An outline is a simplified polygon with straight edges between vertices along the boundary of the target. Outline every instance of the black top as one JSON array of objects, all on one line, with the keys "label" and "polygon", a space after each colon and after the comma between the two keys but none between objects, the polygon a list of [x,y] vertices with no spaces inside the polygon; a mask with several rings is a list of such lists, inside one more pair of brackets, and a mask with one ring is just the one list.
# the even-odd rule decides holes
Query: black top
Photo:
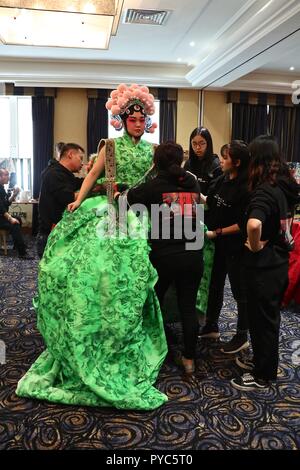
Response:
[{"label": "black top", "polygon": [[3,185],[0,185],[0,217],[4,217],[4,213],[8,212],[9,204],[10,206],[9,197],[5,190]]},{"label": "black top", "polygon": [[[190,238],[184,230],[184,223],[189,219],[191,229],[195,234],[196,226],[196,214],[200,200],[200,188],[194,176],[187,172],[180,180],[164,171],[160,171],[154,179],[128,191],[127,198],[129,205],[138,204],[143,204],[150,213],[152,207],[151,218],[151,227],[150,242],[153,256],[163,256],[172,254],[185,252],[187,249],[186,244],[195,241],[195,237]],[[153,213],[154,205],[158,205],[161,210],[158,217],[154,217],[157,212]],[[166,227],[170,229],[169,236]],[[187,212],[187,208],[191,209]]]},{"label": "black top", "polygon": [[74,192],[80,189],[84,178],[76,178],[74,174],[58,162],[54,162],[46,168],[42,174],[42,180],[39,201],[39,232],[42,233],[49,234],[53,224],[57,224],[61,219],[64,211],[68,204],[74,201]]},{"label": "black top", "polygon": [[254,190],[241,227],[246,238],[246,233],[247,221],[251,218],[259,219],[262,223],[262,230],[261,241],[269,240],[263,249],[255,253],[253,253],[245,247],[244,261],[247,267],[265,267],[278,266],[288,261],[288,249],[282,244],[280,234],[282,221],[285,226],[286,221],[291,215],[294,206],[299,200],[299,185],[286,179],[278,180],[277,185],[272,186],[271,184],[265,183],[259,186]]},{"label": "black top", "polygon": [[[229,180],[229,174],[223,174],[212,182],[208,191],[207,200],[207,204],[209,209],[208,214],[206,214],[205,222],[209,230],[215,230],[218,228],[224,228],[236,224],[238,224],[245,209],[247,204],[248,198],[247,182],[245,178],[241,180],[237,177]],[[220,236],[227,250],[231,252],[240,251],[243,245],[243,240],[240,232],[233,234]]]},{"label": "black top", "polygon": [[219,176],[222,175],[222,172],[219,159],[217,155],[213,154],[212,156],[205,156],[204,158],[190,159],[187,160],[184,166],[185,169],[195,174],[198,179],[200,185],[201,191],[204,195],[207,195],[208,189],[212,181]]}]

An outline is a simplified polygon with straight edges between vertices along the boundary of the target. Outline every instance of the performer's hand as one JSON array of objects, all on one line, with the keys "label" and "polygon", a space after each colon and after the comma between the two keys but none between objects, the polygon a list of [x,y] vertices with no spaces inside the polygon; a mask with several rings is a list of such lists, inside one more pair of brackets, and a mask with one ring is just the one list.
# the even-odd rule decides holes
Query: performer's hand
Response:
[{"label": "performer's hand", "polygon": [[81,202],[77,200],[73,202],[69,204],[68,203],[67,210],[67,211],[72,212],[74,212],[81,204]]}]

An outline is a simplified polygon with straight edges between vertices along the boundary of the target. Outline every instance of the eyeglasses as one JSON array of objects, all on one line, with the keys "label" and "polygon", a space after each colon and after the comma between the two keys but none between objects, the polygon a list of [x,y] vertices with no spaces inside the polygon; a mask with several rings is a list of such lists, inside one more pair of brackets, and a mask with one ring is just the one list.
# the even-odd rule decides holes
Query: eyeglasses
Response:
[{"label": "eyeglasses", "polygon": [[193,147],[204,147],[208,144],[205,142],[195,142],[193,141],[191,142]]}]

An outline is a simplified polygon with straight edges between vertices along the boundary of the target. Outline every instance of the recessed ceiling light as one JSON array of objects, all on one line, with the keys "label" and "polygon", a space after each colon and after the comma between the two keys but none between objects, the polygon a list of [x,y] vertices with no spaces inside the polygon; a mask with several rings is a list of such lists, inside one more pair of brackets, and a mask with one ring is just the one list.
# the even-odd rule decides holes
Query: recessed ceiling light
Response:
[{"label": "recessed ceiling light", "polygon": [[296,67],[292,66],[288,69],[292,71],[296,69],[294,68]]},{"label": "recessed ceiling light", "polygon": [[188,44],[192,47],[196,46],[195,45],[195,42],[193,41],[192,41]]}]

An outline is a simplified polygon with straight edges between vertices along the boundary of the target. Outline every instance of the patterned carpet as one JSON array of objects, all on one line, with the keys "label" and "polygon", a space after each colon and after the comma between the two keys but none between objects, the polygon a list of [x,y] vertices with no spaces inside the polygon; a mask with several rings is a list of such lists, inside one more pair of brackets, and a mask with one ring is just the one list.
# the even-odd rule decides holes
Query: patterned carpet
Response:
[{"label": "patterned carpet", "polygon": [[[109,409],[64,406],[17,398],[14,392],[17,382],[44,349],[43,340],[36,328],[36,318],[30,302],[36,287],[38,260],[20,260],[10,251],[7,257],[0,255],[0,339],[6,344],[6,364],[0,364],[0,449],[104,449],[108,450],[127,449],[161,450],[222,449],[300,449],[300,347],[299,312],[283,311],[282,318],[279,379],[277,383],[267,392],[241,392],[230,387],[230,379],[239,373],[239,369],[235,364],[233,355],[228,357],[221,353],[219,341],[203,340],[198,345],[197,373],[191,382],[184,380],[179,369],[168,356],[160,374],[157,386],[169,396],[169,402],[159,409],[151,412],[132,412]],[[222,339],[229,339],[235,327],[236,313],[228,285],[221,320]],[[180,341],[180,326],[174,323],[172,328]],[[27,241],[32,246],[32,240]]]}]

